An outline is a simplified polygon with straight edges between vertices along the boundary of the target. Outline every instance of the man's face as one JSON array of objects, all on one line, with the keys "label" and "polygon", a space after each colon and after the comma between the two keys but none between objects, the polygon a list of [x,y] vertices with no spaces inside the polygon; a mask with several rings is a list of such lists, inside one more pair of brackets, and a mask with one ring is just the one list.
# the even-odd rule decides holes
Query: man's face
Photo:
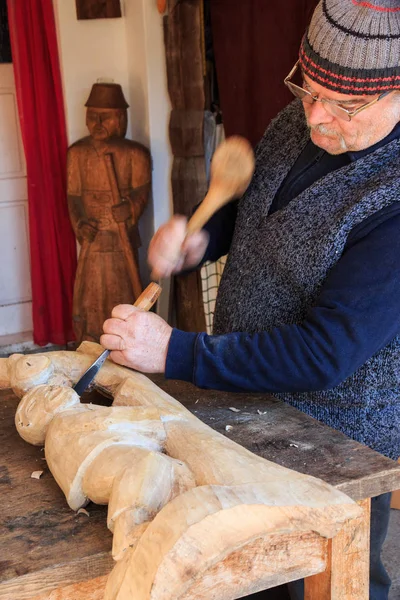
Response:
[{"label": "man's face", "polygon": [[[316,102],[312,104],[303,103],[304,109],[312,140],[314,144],[331,154],[340,154],[349,151],[357,151],[365,149],[373,145],[388,135],[400,120],[400,99],[397,91],[384,97],[375,104],[353,117],[351,121],[342,120],[326,111],[322,102]],[[337,93],[323,87],[304,75],[304,87],[321,99],[333,100],[350,111],[355,110],[364,104],[373,101],[377,96],[353,96]]]},{"label": "man's face", "polygon": [[124,135],[121,130],[121,113],[120,109],[96,108],[89,107],[87,110],[86,123],[91,136],[96,140],[105,140],[111,137],[116,136],[120,137]]}]

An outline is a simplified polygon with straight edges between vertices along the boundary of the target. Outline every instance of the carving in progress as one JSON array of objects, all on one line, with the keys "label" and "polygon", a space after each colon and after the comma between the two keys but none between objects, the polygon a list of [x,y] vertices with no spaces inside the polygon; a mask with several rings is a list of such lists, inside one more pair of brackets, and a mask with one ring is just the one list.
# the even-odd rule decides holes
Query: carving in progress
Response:
[{"label": "carving in progress", "polygon": [[108,527],[113,533],[113,554],[116,564],[109,577],[104,592],[105,600],[231,600],[283,582],[323,571],[325,559],[316,542],[336,535],[348,520],[358,517],[361,509],[350,498],[322,481],[284,468],[257,456],[208,427],[146,377],[107,360],[96,376],[95,387],[115,399],[111,407],[81,403],[72,386],[103,349],[95,343],[84,342],[76,352],[61,351],[28,356],[16,355],[0,360],[0,388],[10,387],[21,400],[14,418],[18,432],[29,443],[45,446],[47,464],[72,509],[76,511],[91,501],[108,505]]}]

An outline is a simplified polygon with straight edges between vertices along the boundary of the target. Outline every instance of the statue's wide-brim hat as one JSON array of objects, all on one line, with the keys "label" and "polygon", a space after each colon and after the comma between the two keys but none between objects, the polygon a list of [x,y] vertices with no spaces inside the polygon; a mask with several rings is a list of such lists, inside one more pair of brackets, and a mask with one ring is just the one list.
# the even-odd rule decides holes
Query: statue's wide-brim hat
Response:
[{"label": "statue's wide-brim hat", "polygon": [[122,89],[120,84],[110,83],[95,83],[92,87],[89,97],[85,105],[87,107],[100,108],[121,109],[128,108],[129,106],[125,99]]}]

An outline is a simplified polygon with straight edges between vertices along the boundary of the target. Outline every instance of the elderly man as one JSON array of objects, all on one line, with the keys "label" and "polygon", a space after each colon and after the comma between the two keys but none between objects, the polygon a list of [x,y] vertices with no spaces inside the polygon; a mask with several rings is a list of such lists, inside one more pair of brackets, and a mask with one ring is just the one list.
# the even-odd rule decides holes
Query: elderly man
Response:
[{"label": "elderly man", "polygon": [[[149,262],[161,277],[182,269],[190,269],[230,251],[219,292],[212,336],[177,331],[155,316],[125,306],[116,307],[101,339],[115,361],[146,372],[164,372],[168,378],[187,380],[203,388],[270,392],[308,414],[395,460],[400,454],[400,171],[400,6],[397,0],[323,0],[317,7],[301,46],[299,60],[284,82],[297,98],[271,123],[257,149],[256,172],[247,192],[237,205],[228,205],[213,217],[202,232],[185,240],[185,219],[176,215],[156,233],[149,250]],[[387,600],[390,580],[380,560],[380,550],[386,534],[390,500],[387,494],[372,501],[371,600]],[[300,583],[290,589],[293,599],[303,597]],[[178,265],[172,261],[178,247],[182,247]]]}]

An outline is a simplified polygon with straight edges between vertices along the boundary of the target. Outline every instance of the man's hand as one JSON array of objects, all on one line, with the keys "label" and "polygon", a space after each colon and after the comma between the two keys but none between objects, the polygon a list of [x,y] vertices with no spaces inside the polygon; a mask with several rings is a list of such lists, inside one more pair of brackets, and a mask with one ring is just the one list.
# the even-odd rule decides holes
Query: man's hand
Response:
[{"label": "man's hand", "polygon": [[131,205],[129,200],[124,200],[118,204],[111,207],[114,220],[118,223],[124,222],[128,220],[132,216],[132,212]]},{"label": "man's hand", "polygon": [[168,222],[160,227],[150,242],[148,256],[148,262],[152,270],[152,277],[155,279],[166,277],[184,270],[194,268],[199,264],[205,253],[209,241],[209,237],[207,232],[203,230],[186,237],[187,225],[187,219],[181,215],[174,215]]},{"label": "man's hand", "polygon": [[111,319],[106,320],[103,326],[104,333],[101,337],[100,342],[103,347],[112,351],[110,357],[114,362],[145,373],[164,373],[168,346],[172,331],[171,327],[160,317],[154,313],[144,311],[131,305],[119,305],[113,309]]},{"label": "man's hand", "polygon": [[99,230],[86,221],[82,221],[78,224],[77,233],[78,242],[82,245],[83,241],[85,240],[92,244]]}]

